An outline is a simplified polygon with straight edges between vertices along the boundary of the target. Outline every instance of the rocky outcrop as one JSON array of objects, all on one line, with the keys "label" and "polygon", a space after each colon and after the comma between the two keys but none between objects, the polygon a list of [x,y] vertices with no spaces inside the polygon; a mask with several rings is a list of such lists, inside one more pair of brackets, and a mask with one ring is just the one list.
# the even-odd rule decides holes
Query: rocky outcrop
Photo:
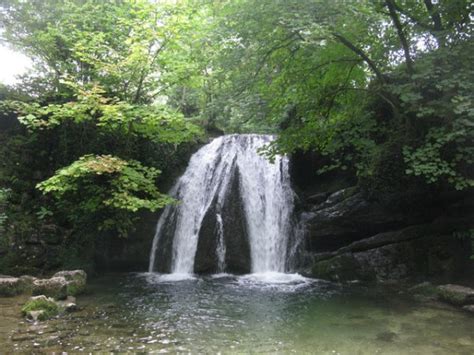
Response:
[{"label": "rocky outcrop", "polygon": [[250,273],[251,263],[250,248],[250,244],[243,202],[241,197],[240,188],[240,175],[238,168],[231,183],[231,188],[228,196],[224,203],[222,218],[222,222],[225,227],[223,231],[224,239],[224,243],[226,247],[225,261],[226,269],[225,271],[236,274],[241,274]]},{"label": "rocky outcrop", "polygon": [[410,219],[403,215],[389,210],[378,203],[366,200],[361,193],[355,187],[351,187],[329,194],[320,193],[309,197],[307,201],[319,201],[311,207],[305,218],[307,219],[308,247],[310,251],[322,252],[327,251],[334,251],[355,241],[372,236],[380,232],[398,228],[410,224]]},{"label": "rocky outcrop", "polygon": [[18,278],[7,276],[0,277],[0,296],[14,296],[20,294],[24,294],[43,295],[58,300],[62,300],[69,296],[73,296],[81,293],[85,290],[87,278],[87,274],[82,270],[74,270],[70,271],[62,271],[58,272],[48,279],[41,279],[26,275],[22,276]]},{"label": "rocky outcrop", "polygon": [[316,254],[310,275],[319,278],[340,281],[358,280],[384,282],[391,281],[413,281],[426,278],[443,279],[448,280],[461,271],[465,266],[465,261],[469,252],[469,240],[455,237],[455,232],[469,221],[461,221],[445,220],[433,223],[408,227],[397,231],[381,233],[370,238],[354,242],[333,252]]},{"label": "rocky outcrop", "polygon": [[[360,280],[381,282],[396,281],[422,281],[429,280],[446,282],[467,269],[471,249],[470,240],[466,233],[472,228],[472,203],[468,197],[453,193],[435,197],[427,196],[427,201],[437,201],[439,204],[428,202],[424,205],[419,201],[421,208],[417,205],[402,208],[377,200],[372,200],[356,187],[345,187],[335,191],[337,176],[333,185],[325,181],[319,181],[324,185],[323,190],[316,186],[300,191],[300,218],[305,228],[305,255],[299,259],[306,260],[303,273],[315,277],[338,281]],[[346,184],[347,180],[339,179]]]},{"label": "rocky outcrop", "polygon": [[209,274],[217,272],[217,268],[218,262],[216,250],[217,248],[217,240],[218,228],[216,213],[216,203],[214,200],[210,207],[206,213],[203,219],[200,231],[199,230],[198,244],[195,258],[194,269],[194,273],[205,274]]}]

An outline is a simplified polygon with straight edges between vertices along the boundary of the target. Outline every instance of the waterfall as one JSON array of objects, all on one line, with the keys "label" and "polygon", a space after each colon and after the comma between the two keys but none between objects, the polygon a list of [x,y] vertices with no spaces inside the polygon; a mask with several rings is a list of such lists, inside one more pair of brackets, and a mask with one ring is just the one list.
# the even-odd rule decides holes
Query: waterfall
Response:
[{"label": "waterfall", "polygon": [[[169,271],[173,273],[195,273],[196,253],[200,255],[200,264],[211,267],[214,272],[222,272],[238,268],[242,269],[242,258],[245,258],[245,245],[249,244],[250,271],[254,273],[269,272],[285,272],[287,268],[293,222],[294,194],[289,183],[288,158],[277,156],[273,164],[257,153],[259,149],[272,141],[273,137],[266,135],[247,134],[221,136],[198,150],[191,158],[187,169],[170,192],[180,203],[165,208],[158,222],[150,257],[149,272],[154,271],[161,261],[157,255],[163,243],[163,249],[167,238],[170,246]],[[242,251],[233,251],[229,244],[239,246]]]}]

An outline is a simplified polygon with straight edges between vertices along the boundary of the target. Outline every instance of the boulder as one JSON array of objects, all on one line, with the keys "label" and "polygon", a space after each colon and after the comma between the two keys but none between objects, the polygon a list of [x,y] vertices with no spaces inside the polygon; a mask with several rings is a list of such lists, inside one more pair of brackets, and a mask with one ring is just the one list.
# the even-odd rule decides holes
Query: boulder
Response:
[{"label": "boulder", "polygon": [[11,277],[7,277],[9,276],[0,278],[0,296],[14,296],[19,294],[22,293],[22,289],[20,280],[19,278]]},{"label": "boulder", "polygon": [[40,310],[36,311],[30,311],[26,312],[26,318],[34,322],[46,320],[48,318],[45,310]]},{"label": "boulder", "polygon": [[440,299],[451,304],[459,306],[468,305],[474,305],[474,289],[467,287],[458,285],[450,284],[438,286],[438,294]]},{"label": "boulder", "polygon": [[33,287],[32,291],[33,295],[45,295],[52,298],[57,299],[66,299],[68,292],[68,285],[69,283],[64,276],[57,276],[49,279],[38,279],[33,282]]},{"label": "boulder", "polygon": [[70,271],[60,271],[53,275],[53,277],[63,277],[67,282],[67,295],[75,296],[81,293],[85,290],[87,279],[87,275],[85,271],[81,270],[74,270]]}]

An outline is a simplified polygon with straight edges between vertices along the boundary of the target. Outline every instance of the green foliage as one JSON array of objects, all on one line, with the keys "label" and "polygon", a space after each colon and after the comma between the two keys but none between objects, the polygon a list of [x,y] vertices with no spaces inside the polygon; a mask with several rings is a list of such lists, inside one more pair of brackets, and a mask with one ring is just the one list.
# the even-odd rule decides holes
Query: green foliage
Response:
[{"label": "green foliage", "polygon": [[7,216],[5,211],[10,191],[9,189],[1,188],[0,189],[0,232],[3,232],[7,221]]},{"label": "green foliage", "polygon": [[[0,228],[7,215],[9,223],[3,243],[24,246],[28,238],[53,239],[62,234],[55,261],[80,265],[82,255],[94,255],[95,236],[128,235],[140,210],[156,210],[172,201],[156,188],[178,171],[193,144],[203,136],[201,126],[212,132],[266,132],[276,134],[276,140],[261,152],[269,157],[301,151],[314,151],[324,158],[319,174],[340,170],[359,180],[372,197],[400,195],[396,192],[434,191],[441,188],[464,190],[473,188],[473,130],[472,9],[468,0],[385,1],[356,1],[348,2],[303,0],[139,1],[28,1],[15,0],[0,3],[0,32],[3,41],[33,58],[34,68],[13,88],[0,86],[0,126],[9,128],[0,137],[5,143],[0,146],[0,187],[9,189],[8,205],[0,206]],[[7,257],[19,267],[20,256]],[[68,243],[78,250],[71,252],[62,248]]]},{"label": "green foliage", "polygon": [[69,121],[78,124],[90,122],[96,125],[98,130],[104,132],[118,132],[125,135],[136,135],[156,142],[177,144],[188,141],[201,134],[199,128],[184,119],[183,115],[165,105],[134,105],[115,99],[108,99],[104,90],[96,84],[89,89],[83,89],[72,83],[67,84],[77,92],[76,100],[62,104],[50,104],[46,106],[41,106],[37,103],[19,102],[10,102],[11,106],[16,108],[23,115],[19,117],[20,122],[33,131],[53,128]]},{"label": "green foliage", "polygon": [[417,72],[411,77],[417,81],[394,86],[393,90],[400,95],[404,111],[411,125],[415,127],[416,140],[404,147],[403,153],[407,166],[406,173],[410,175],[421,176],[430,184],[444,180],[460,191],[474,186],[474,177],[470,168],[474,162],[474,87],[472,80],[474,73],[471,63],[471,54],[474,49],[472,42],[466,42],[452,47],[448,50],[440,49],[421,59],[416,63]]},{"label": "green foliage", "polygon": [[28,301],[22,308],[21,311],[24,317],[29,313],[27,312],[36,311],[43,311],[43,313],[38,319],[42,321],[49,319],[55,316],[59,313],[59,308],[57,304],[52,300],[48,299],[39,298]]},{"label": "green foliage", "polygon": [[[460,190],[472,187],[473,126],[472,45],[471,9],[467,1],[411,2],[398,3],[393,1],[375,2],[323,3],[311,1],[243,1],[223,2],[216,6],[225,14],[214,31],[220,35],[219,50],[214,60],[218,67],[214,76],[221,83],[217,99],[223,101],[222,127],[226,130],[261,130],[262,122],[270,132],[279,129],[278,138],[263,153],[271,159],[276,154],[313,150],[326,157],[327,165],[320,169],[320,174],[335,169],[350,171],[360,177],[381,176],[379,156],[394,154],[404,159],[397,161],[398,177],[405,181],[418,181],[418,176],[430,184],[447,185]],[[388,142],[397,142],[397,152],[381,152],[394,146]],[[415,176],[412,180],[403,178],[405,174]],[[389,12],[391,4],[395,13]]]},{"label": "green foliage", "polygon": [[[154,211],[172,202],[172,199],[160,193],[156,187],[155,182],[160,170],[149,167],[143,167],[138,161],[127,161],[108,155],[92,156],[87,154],[68,166],[57,171],[55,175],[36,186],[46,194],[50,194],[57,200],[58,208],[65,208],[69,211],[71,220],[77,222],[83,221],[85,216],[92,214],[97,214],[101,215],[116,210],[135,212],[141,209],[146,209]],[[129,219],[124,219],[124,213],[119,213],[116,217],[110,216],[99,224],[99,230],[115,229],[122,235],[126,235],[126,228],[130,223]]]},{"label": "green foliage", "polygon": [[[127,235],[137,217],[137,212],[143,209],[154,211],[173,201],[159,192],[157,186],[160,168],[169,169],[179,157],[178,145],[199,139],[203,132],[178,110],[166,104],[166,94],[171,86],[191,83],[197,74],[197,67],[185,60],[195,38],[189,35],[194,31],[196,7],[184,4],[154,3],[147,1],[102,2],[90,1],[56,1],[34,2],[14,1],[1,5],[0,15],[3,40],[33,58],[34,70],[27,74],[16,88],[22,95],[6,89],[0,110],[18,119],[27,130],[19,129],[10,131],[8,137],[10,148],[6,153],[4,166],[0,171],[0,184],[11,187],[14,192],[12,207],[10,213],[29,214],[31,224],[64,228],[70,233],[80,235],[113,231],[122,236]],[[35,186],[44,191],[44,196],[38,195]]]}]

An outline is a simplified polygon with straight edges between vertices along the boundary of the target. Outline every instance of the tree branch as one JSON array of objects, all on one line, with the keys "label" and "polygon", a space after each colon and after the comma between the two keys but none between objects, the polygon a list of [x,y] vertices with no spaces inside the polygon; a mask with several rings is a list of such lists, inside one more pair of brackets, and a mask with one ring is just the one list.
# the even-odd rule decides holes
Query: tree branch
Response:
[{"label": "tree branch", "polygon": [[383,74],[378,68],[374,61],[371,60],[365,52],[353,44],[348,39],[341,35],[337,33],[332,33],[332,35],[344,45],[364,60],[380,81],[381,82],[385,84],[386,82],[385,76]]},{"label": "tree branch", "polygon": [[408,73],[411,74],[413,73],[413,63],[411,58],[409,49],[409,45],[402,26],[397,13],[395,9],[394,0],[386,0],[385,3],[389,11],[390,16],[396,28],[404,53]]}]

